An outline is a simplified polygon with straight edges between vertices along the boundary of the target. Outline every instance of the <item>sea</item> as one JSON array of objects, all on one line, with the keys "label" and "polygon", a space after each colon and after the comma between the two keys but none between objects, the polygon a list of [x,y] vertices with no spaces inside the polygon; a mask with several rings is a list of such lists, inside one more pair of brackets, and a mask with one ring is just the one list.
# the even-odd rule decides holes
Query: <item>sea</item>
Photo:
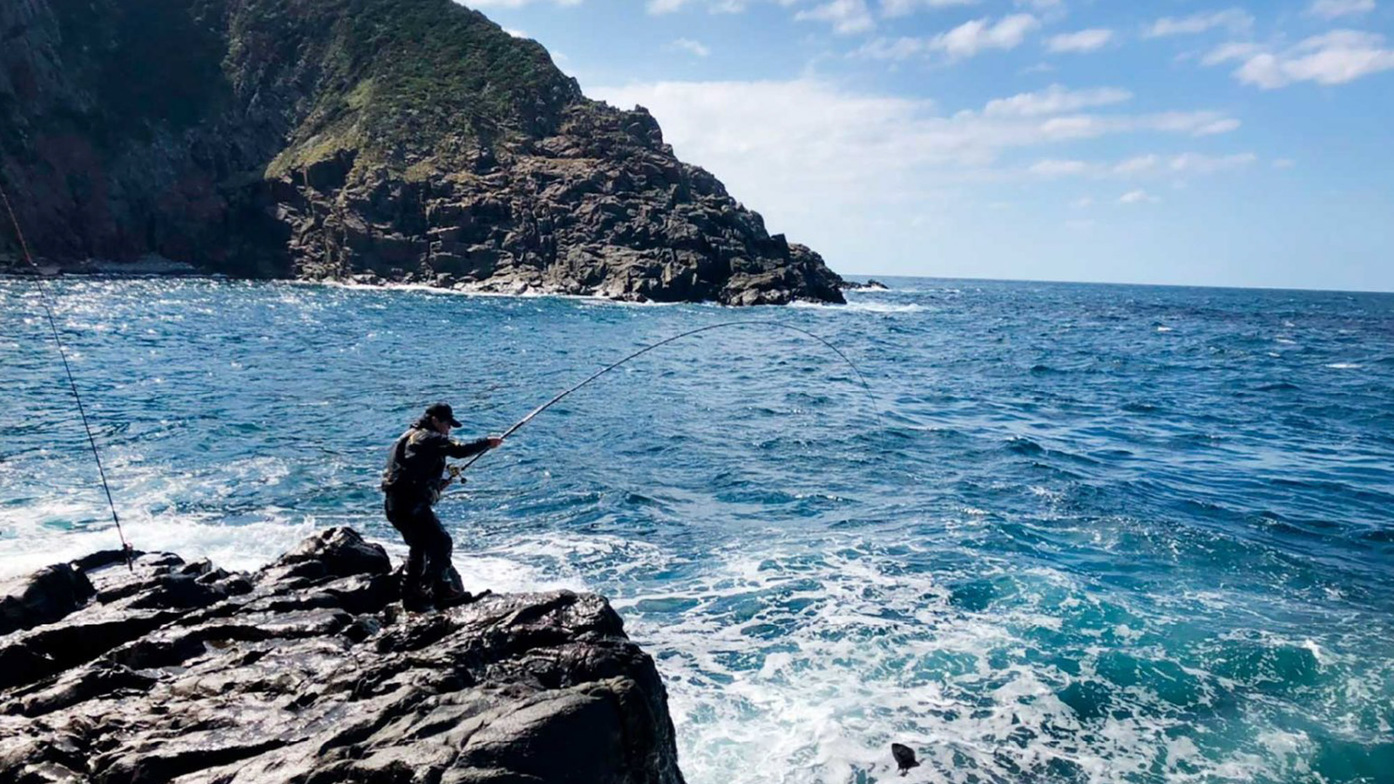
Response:
[{"label": "sea", "polygon": [[[352,525],[401,558],[406,551],[382,517],[377,481],[390,444],[428,403],[452,402],[467,438],[502,431],[557,393],[638,348],[708,324],[745,322],[676,340],[610,372],[541,414],[473,467],[439,507],[467,588],[501,591],[580,590],[605,594],[665,679],[683,773],[691,784],[899,782],[889,744],[910,745],[923,763],[904,782],[1394,782],[1394,295],[1380,294],[889,278],[890,291],[849,291],[849,305],[730,309],[709,305],[634,305],[575,298],[468,296],[429,290],[215,280],[64,278],[47,284],[125,534],[134,546],[254,570],[317,529]],[[0,281],[0,578],[120,544],[34,281]]]}]

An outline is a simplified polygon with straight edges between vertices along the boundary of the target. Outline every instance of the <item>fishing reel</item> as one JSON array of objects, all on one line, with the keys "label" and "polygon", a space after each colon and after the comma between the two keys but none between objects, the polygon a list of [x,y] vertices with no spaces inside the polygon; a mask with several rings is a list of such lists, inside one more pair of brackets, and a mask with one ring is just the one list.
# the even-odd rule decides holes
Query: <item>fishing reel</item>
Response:
[{"label": "fishing reel", "polygon": [[446,473],[452,481],[458,481],[461,485],[465,484],[467,480],[464,475],[464,471],[462,467],[458,465],[446,465]]}]

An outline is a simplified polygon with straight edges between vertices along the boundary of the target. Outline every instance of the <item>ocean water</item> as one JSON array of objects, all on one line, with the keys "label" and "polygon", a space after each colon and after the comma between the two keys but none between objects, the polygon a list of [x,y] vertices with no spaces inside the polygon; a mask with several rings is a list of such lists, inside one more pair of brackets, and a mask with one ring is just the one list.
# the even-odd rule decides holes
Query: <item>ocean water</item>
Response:
[{"label": "ocean water", "polygon": [[[1394,770],[1394,295],[894,279],[892,292],[851,292],[851,306],[730,310],[707,306],[632,306],[563,298],[480,298],[421,291],[213,281],[84,279],[54,283],[59,319],[131,542],[253,569],[319,527],[350,524],[404,554],[380,512],[376,481],[388,444],[427,402],[452,401],[469,436],[503,429],[561,389],[640,346],[698,326],[736,319],[780,322],[824,335],[859,365],[874,394],[827,347],[791,331],[749,326],[711,331],[647,354],[547,411],[474,467],[469,485],[440,505],[468,587],[504,590],[566,587],[606,593],[666,678],[684,772],[692,784],[897,781],[888,744],[908,743],[924,761],[907,782],[1391,782]],[[0,577],[118,543],[32,282],[0,281]]]}]

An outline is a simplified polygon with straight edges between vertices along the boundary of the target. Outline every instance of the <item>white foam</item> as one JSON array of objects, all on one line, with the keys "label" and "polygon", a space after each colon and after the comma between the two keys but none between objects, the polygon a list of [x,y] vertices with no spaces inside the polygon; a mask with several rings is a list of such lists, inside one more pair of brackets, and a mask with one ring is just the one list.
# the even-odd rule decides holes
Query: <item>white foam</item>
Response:
[{"label": "white foam", "polygon": [[[803,553],[747,555],[735,551],[700,578],[682,587],[666,586],[662,596],[631,596],[623,605],[635,609],[646,599],[686,599],[696,607],[678,617],[636,615],[629,624],[631,636],[657,656],[668,687],[686,777],[695,783],[844,781],[892,776],[889,742],[905,742],[917,748],[928,769],[957,770],[954,754],[969,758],[981,769],[1011,779],[997,755],[1020,725],[1083,728],[1055,695],[1064,675],[1022,662],[1025,647],[1011,628],[1058,627],[1059,618],[1014,610],[994,617],[964,614],[949,603],[949,592],[928,575],[903,575],[895,562],[851,541],[828,544],[815,565]],[[1107,781],[1111,771],[1143,769],[1163,731],[1142,718],[1109,720],[1102,735],[1080,749],[1067,749],[1043,736],[1009,755],[1015,764],[1033,768],[1057,757],[1071,760],[1095,780]],[[988,690],[992,703],[968,710],[965,700],[989,681],[1001,683]],[[961,675],[944,679],[931,662],[973,662]],[[1013,660],[1003,670],[987,664],[991,651],[1005,652]],[[760,631],[773,623],[783,632],[766,642]],[[1047,581],[1069,584],[1068,576],[1041,570]],[[800,611],[785,610],[789,602],[807,604]]]},{"label": "white foam", "polygon": [[1325,367],[1333,369],[1361,369],[1363,366],[1359,364],[1351,363],[1334,363],[1328,364]]},{"label": "white foam", "polygon": [[[140,517],[123,520],[123,527],[127,538],[138,550],[174,552],[190,561],[208,557],[218,566],[232,570],[253,570],[269,562],[321,527],[313,517],[272,517],[263,522],[233,525],[220,524],[196,517],[167,515],[156,517]],[[76,559],[96,551],[120,549],[120,540],[113,525],[79,531],[71,531],[27,525],[21,520],[15,537],[0,540],[0,577],[10,577],[31,572],[44,566]]]},{"label": "white foam", "polygon": [[801,302],[794,302],[787,307],[805,309],[828,313],[860,313],[891,314],[913,313],[925,310],[924,306],[915,303],[905,304],[896,304],[880,302],[850,302],[844,305]]},{"label": "white foam", "polygon": [[963,290],[956,288],[937,288],[931,287],[927,288],[915,287],[903,288],[897,287],[885,289],[848,289],[844,293],[851,296],[902,295],[936,294],[957,295],[963,294]]},{"label": "white foam", "polygon": [[645,301],[637,302],[612,299],[598,295],[575,295],[528,288],[513,292],[496,291],[474,288],[457,289],[436,287],[428,284],[383,283],[379,284],[361,284],[349,281],[290,281],[295,285],[331,287],[363,291],[402,291],[485,299],[509,299],[526,300],[549,299],[577,301],[592,305],[623,307],[668,307],[693,303]]}]

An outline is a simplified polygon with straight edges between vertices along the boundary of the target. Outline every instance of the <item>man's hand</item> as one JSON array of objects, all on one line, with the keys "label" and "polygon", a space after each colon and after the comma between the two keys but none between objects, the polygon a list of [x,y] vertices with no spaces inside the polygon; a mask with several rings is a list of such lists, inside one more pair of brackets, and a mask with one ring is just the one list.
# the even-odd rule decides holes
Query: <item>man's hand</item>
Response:
[{"label": "man's hand", "polygon": [[493,449],[497,448],[503,444],[503,438],[491,435],[487,437],[489,449]]}]

